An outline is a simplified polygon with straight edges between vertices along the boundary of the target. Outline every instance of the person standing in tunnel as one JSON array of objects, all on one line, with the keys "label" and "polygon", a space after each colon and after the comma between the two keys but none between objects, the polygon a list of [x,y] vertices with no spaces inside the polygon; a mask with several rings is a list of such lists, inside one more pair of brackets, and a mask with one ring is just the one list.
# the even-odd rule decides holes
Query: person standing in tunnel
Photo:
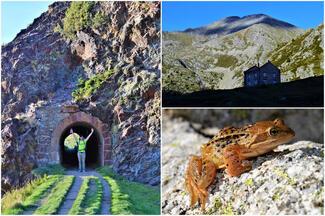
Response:
[{"label": "person standing in tunnel", "polygon": [[79,172],[87,172],[85,171],[85,167],[86,151],[85,153],[87,142],[93,133],[95,129],[91,128],[91,133],[85,138],[81,135],[79,135],[79,139],[74,133],[72,128],[71,127],[70,134],[73,134],[74,139],[77,144],[78,150],[78,156],[79,168]]}]

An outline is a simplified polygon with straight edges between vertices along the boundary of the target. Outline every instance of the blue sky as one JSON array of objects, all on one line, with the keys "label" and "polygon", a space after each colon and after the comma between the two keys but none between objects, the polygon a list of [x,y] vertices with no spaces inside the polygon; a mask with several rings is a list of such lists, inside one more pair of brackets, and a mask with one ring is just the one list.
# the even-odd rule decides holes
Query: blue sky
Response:
[{"label": "blue sky", "polygon": [[[163,2],[163,11],[162,15],[163,21],[163,31],[170,31],[183,30],[190,27],[197,27],[209,24],[215,21],[228,16],[242,16],[259,13],[264,13],[276,18],[290,23],[304,29],[314,27],[323,22],[323,2],[204,2]],[[25,28],[32,23],[34,19],[41,15],[41,13],[46,11],[48,7],[53,1],[10,1],[1,1],[1,44],[10,42],[20,30]]]},{"label": "blue sky", "polygon": [[323,22],[323,2],[205,2],[163,2],[162,20],[163,24],[163,31],[175,31],[184,30],[191,27],[191,28],[203,26],[228,16],[239,16],[241,17],[246,15],[263,13],[280,20],[285,21],[304,29],[312,28],[317,26]]},{"label": "blue sky", "polygon": [[33,20],[39,16],[47,10],[49,4],[55,1],[33,1],[29,2],[11,1],[12,2],[6,1],[1,1],[1,44],[9,42],[13,40],[17,33],[19,33],[21,29],[23,29],[33,22]]}]

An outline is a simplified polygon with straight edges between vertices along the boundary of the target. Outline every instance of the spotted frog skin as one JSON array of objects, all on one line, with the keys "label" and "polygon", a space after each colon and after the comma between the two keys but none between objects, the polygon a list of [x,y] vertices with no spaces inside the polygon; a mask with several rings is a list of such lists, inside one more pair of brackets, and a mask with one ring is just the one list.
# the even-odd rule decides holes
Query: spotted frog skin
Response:
[{"label": "spotted frog skin", "polygon": [[271,151],[279,145],[289,142],[296,135],[292,129],[285,125],[284,121],[280,119],[276,119],[273,121],[263,121],[259,122],[239,128],[229,127],[223,129],[207,143],[202,145],[201,150],[201,156],[191,156],[187,170],[186,169],[185,184],[186,188],[190,195],[192,207],[199,201],[203,212],[208,195],[207,189],[213,182],[216,176],[216,171],[219,169],[224,169],[229,176],[238,176],[246,171],[251,170],[252,166],[252,162],[245,159],[247,159],[258,156]]}]

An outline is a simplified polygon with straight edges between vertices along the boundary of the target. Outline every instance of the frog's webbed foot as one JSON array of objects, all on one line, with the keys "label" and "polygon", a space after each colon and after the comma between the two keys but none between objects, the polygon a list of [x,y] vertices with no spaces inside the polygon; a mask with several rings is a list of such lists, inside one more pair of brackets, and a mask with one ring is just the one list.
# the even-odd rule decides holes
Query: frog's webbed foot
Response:
[{"label": "frog's webbed foot", "polygon": [[191,208],[195,205],[197,201],[199,201],[201,205],[201,209],[203,210],[205,209],[205,205],[208,195],[207,189],[213,181],[215,177],[216,173],[216,168],[213,162],[211,161],[206,160],[202,160],[202,158],[198,156],[191,156],[189,164],[186,173],[185,181],[187,190],[190,194],[191,198]]},{"label": "frog's webbed foot", "polygon": [[223,154],[224,158],[226,167],[226,171],[228,175],[233,176],[238,176],[244,172],[248,171],[252,169],[252,162],[247,160],[243,160],[243,159],[241,156],[241,147],[238,145],[230,145],[225,148],[224,147]]}]

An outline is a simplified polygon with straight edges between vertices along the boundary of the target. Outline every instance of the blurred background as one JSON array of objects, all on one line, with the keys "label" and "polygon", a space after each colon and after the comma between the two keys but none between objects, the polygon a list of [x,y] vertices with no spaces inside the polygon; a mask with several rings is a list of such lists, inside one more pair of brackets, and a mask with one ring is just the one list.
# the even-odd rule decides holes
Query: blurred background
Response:
[{"label": "blurred background", "polygon": [[188,121],[195,130],[207,135],[212,135],[216,133],[217,129],[221,129],[228,126],[240,127],[244,125],[264,120],[273,120],[276,118],[282,118],[288,126],[292,128],[296,133],[296,138],[292,141],[307,140],[322,143],[324,142],[324,114],[322,109],[163,109],[163,122],[173,121],[177,119],[179,121]]}]

